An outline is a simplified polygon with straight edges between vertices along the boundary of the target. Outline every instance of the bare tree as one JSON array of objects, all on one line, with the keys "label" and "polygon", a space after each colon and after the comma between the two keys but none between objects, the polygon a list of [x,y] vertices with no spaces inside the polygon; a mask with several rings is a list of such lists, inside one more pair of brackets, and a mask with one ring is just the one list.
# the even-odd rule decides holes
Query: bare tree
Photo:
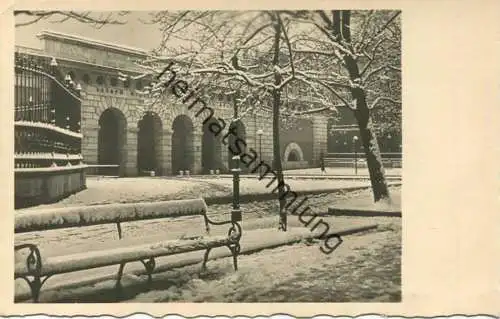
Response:
[{"label": "bare tree", "polygon": [[98,14],[91,12],[61,11],[59,10],[51,10],[47,11],[39,10],[14,10],[14,16],[22,21],[16,22],[15,27],[21,27],[37,23],[37,22],[45,20],[54,23],[61,23],[70,20],[72,20],[91,25],[97,28],[100,28],[105,25],[110,24],[124,24],[127,22],[120,18],[128,14],[128,11],[111,12]]},{"label": "bare tree", "polygon": [[[273,168],[276,174],[278,194],[280,205],[279,230],[287,231],[285,188],[279,140],[280,122],[280,110],[283,105],[282,91],[293,81],[295,72],[290,39],[279,11],[184,11],[182,12],[160,12],[155,14],[149,23],[158,23],[163,32],[163,38],[154,55],[139,63],[146,70],[144,75],[160,79],[165,66],[172,61],[180,61],[181,70],[176,70],[198,86],[204,82],[205,89],[226,91],[223,93],[234,96],[236,117],[231,120],[236,122],[246,114],[259,110],[272,113],[273,123]],[[155,92],[154,96],[160,100],[166,78],[154,83],[147,93]],[[176,46],[170,46],[172,41],[177,42]]]},{"label": "bare tree", "polygon": [[[138,62],[145,70],[144,75],[156,79],[146,91],[151,94],[153,103],[162,97],[165,80],[157,78],[171,61],[177,61],[184,75],[196,86],[203,86],[212,92],[220,91],[234,98],[237,116],[233,121],[240,119],[250,112],[258,110],[269,112],[273,114],[273,130],[274,168],[277,174],[280,205],[280,229],[286,230],[285,192],[279,145],[280,120],[317,114],[334,114],[340,108],[345,107],[352,110],[357,120],[366,156],[375,201],[391,200],[384,174],[373,117],[391,115],[394,120],[380,122],[397,123],[400,116],[401,81],[400,76],[400,31],[398,18],[399,12],[383,11],[301,11],[297,12],[279,11],[178,11],[155,13],[150,23],[157,23],[164,33],[158,48],[147,60]],[[302,103],[305,96],[308,103]]]},{"label": "bare tree", "polygon": [[[298,24],[308,24],[315,27],[316,32],[302,37],[301,46],[296,49],[296,53],[308,55],[310,59],[306,61],[307,66],[298,66],[305,71],[296,72],[296,79],[313,88],[314,95],[319,96],[331,95],[336,101],[335,108],[346,107],[352,110],[357,121],[365,152],[375,201],[384,200],[390,201],[390,197],[376,135],[376,128],[373,121],[373,115],[392,117],[382,119],[381,123],[400,123],[401,89],[401,36],[398,17],[401,12],[385,11],[366,11],[334,10],[332,11],[310,11],[286,12]],[[294,114],[310,114],[323,112],[328,109],[327,105],[317,108],[307,108]],[[396,124],[394,129],[400,129],[400,125]]]}]

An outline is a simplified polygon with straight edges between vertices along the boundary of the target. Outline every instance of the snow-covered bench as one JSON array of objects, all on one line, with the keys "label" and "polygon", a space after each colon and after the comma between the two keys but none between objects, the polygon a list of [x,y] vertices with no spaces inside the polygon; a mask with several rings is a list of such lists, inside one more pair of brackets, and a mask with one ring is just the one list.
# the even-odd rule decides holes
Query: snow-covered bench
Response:
[{"label": "snow-covered bench", "polygon": [[[161,202],[101,205],[20,211],[16,212],[15,219],[15,233],[37,232],[41,231],[74,227],[81,227],[104,224],[117,224],[118,239],[122,239],[121,223],[152,219],[202,215],[206,232],[205,236],[177,239],[162,238],[146,244],[142,242],[121,244],[126,241],[118,241],[112,248],[88,250],[83,252],[47,257],[43,256],[43,250],[38,247],[36,243],[26,243],[15,245],[15,279],[22,278],[29,284],[33,301],[37,302],[41,288],[47,279],[54,275],[114,265],[120,265],[117,278],[117,288],[121,287],[120,281],[126,263],[139,261],[143,263],[150,283],[155,266],[155,258],[195,251],[206,250],[201,268],[205,269],[209,254],[212,248],[228,246],[232,254],[234,267],[237,271],[237,257],[240,251],[240,239],[243,231],[237,221],[212,221],[207,215],[207,205],[202,198],[196,199],[165,201]],[[227,235],[216,236],[210,234],[210,225],[230,225]]]}]

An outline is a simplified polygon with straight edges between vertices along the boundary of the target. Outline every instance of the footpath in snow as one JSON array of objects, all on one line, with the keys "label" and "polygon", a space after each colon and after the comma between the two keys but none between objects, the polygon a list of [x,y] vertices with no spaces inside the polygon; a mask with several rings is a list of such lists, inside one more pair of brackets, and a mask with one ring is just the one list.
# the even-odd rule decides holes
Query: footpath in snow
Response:
[{"label": "footpath in snow", "polygon": [[[232,178],[198,178],[194,177],[184,178],[170,177],[112,178],[88,177],[87,182],[87,189],[66,198],[56,203],[38,206],[27,209],[88,205],[153,201],[196,198],[201,196],[206,199],[214,197],[232,197]],[[356,187],[369,187],[369,180],[334,180],[320,179],[312,181],[308,179],[289,179],[285,181],[294,192],[313,191],[330,191]],[[253,178],[240,178],[240,194],[243,196],[251,194],[270,194],[275,186],[276,182],[267,188],[269,180]],[[401,182],[389,182],[389,184],[397,184]]]}]

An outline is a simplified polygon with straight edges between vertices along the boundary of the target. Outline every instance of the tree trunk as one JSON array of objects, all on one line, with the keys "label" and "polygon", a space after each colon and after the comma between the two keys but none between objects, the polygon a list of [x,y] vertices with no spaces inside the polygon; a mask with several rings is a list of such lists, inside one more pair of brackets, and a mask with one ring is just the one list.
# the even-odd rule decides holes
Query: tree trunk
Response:
[{"label": "tree trunk", "polygon": [[[355,87],[351,89],[351,95],[356,101],[356,107],[354,114],[358,124],[360,137],[364,148],[375,202],[382,200],[390,201],[390,196],[386,180],[379,147],[366,99],[366,93],[362,87]],[[350,10],[345,10],[340,13],[333,11],[333,24],[341,27],[341,35],[334,31],[334,35],[340,37],[348,43],[351,43],[350,26]],[[344,60],[351,82],[360,84],[360,73],[358,65],[352,56],[345,54]]]},{"label": "tree trunk", "polygon": [[[278,185],[279,215],[279,230],[283,231],[287,231],[287,213],[285,207],[286,201],[284,197],[285,190],[284,189],[284,176],[283,174],[280,147],[280,118],[281,96],[281,91],[276,89],[272,91],[273,115],[273,168],[276,172]],[[279,66],[280,41],[281,31],[281,26],[279,19],[275,19],[275,36],[273,48],[274,53],[273,60],[273,65]],[[277,86],[281,84],[282,80],[282,76],[279,72],[275,72],[274,79]]]},{"label": "tree trunk", "polygon": [[275,171],[277,176],[278,188],[279,212],[279,230],[286,231],[287,229],[287,213],[285,207],[286,202],[284,196],[284,178],[280,150],[280,136],[279,138],[280,130],[280,123],[279,119],[280,113],[280,95],[281,95],[279,91],[275,91],[273,94],[273,153],[274,163],[273,168]]},{"label": "tree trunk", "polygon": [[360,137],[365,151],[369,174],[375,202],[382,200],[390,201],[390,196],[385,177],[385,175],[378,143],[375,132],[374,133],[373,123],[367,108],[366,105],[362,106],[358,102],[357,109],[353,112],[357,120],[359,129]]}]

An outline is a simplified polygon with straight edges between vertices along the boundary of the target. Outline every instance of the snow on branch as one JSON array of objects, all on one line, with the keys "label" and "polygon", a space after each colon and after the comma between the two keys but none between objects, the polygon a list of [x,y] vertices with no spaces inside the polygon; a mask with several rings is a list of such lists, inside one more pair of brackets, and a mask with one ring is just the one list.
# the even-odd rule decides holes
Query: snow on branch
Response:
[{"label": "snow on branch", "polygon": [[365,76],[363,80],[365,81],[363,82],[368,82],[369,79],[376,74],[382,71],[386,72],[391,71],[401,72],[401,68],[395,67],[386,64],[374,69]]},{"label": "snow on branch", "polygon": [[341,107],[345,107],[345,105],[344,104],[332,105],[334,104],[326,106],[307,110],[303,111],[296,111],[291,113],[292,116],[297,116],[313,114],[320,113],[327,111],[336,111]]},{"label": "snow on branch", "polygon": [[400,15],[401,11],[397,11],[393,16],[386,21],[384,25],[383,25],[379,28],[369,37],[365,43],[359,43],[359,48],[361,51],[370,45],[377,37],[381,35],[396,18]]},{"label": "snow on branch", "polygon": [[107,24],[125,24],[127,21],[122,21],[113,17],[114,13],[120,17],[128,14],[128,11],[121,11],[117,13],[112,12],[108,13],[104,13],[98,16],[92,15],[92,12],[59,11],[57,10],[53,11],[17,10],[13,12],[15,17],[27,17],[27,21],[15,23],[15,27],[27,26],[39,22],[39,21],[54,18],[58,18],[60,19],[49,21],[53,23],[61,23],[71,19],[82,23],[89,24],[98,29]]},{"label": "snow on branch", "polygon": [[292,73],[292,77],[295,76],[295,71],[294,62],[291,44],[288,35],[288,33],[285,26],[284,26],[281,18],[279,13],[276,14],[277,18],[282,27],[283,37],[284,35],[285,40],[288,50],[290,62],[291,69]]},{"label": "snow on branch", "polygon": [[369,109],[373,109],[380,101],[387,101],[391,102],[395,104],[401,104],[401,101],[393,99],[389,97],[378,96],[369,107]]},{"label": "snow on branch", "polygon": [[375,60],[377,52],[378,49],[383,42],[387,40],[388,39],[382,38],[377,42],[372,50],[371,55],[370,55],[365,51],[367,50],[363,50],[364,55],[369,59],[369,61],[365,66],[361,72],[360,71],[361,76],[363,76],[371,65],[374,60]]},{"label": "snow on branch", "polygon": [[351,105],[347,100],[343,98],[339,92],[338,92],[332,87],[327,83],[317,78],[314,78],[309,76],[303,72],[297,70],[296,75],[296,79],[306,84],[312,88],[317,91],[316,86],[315,88],[314,83],[316,83],[324,87],[340,100],[343,102],[343,105],[348,107],[352,109],[355,109],[355,105]]}]

